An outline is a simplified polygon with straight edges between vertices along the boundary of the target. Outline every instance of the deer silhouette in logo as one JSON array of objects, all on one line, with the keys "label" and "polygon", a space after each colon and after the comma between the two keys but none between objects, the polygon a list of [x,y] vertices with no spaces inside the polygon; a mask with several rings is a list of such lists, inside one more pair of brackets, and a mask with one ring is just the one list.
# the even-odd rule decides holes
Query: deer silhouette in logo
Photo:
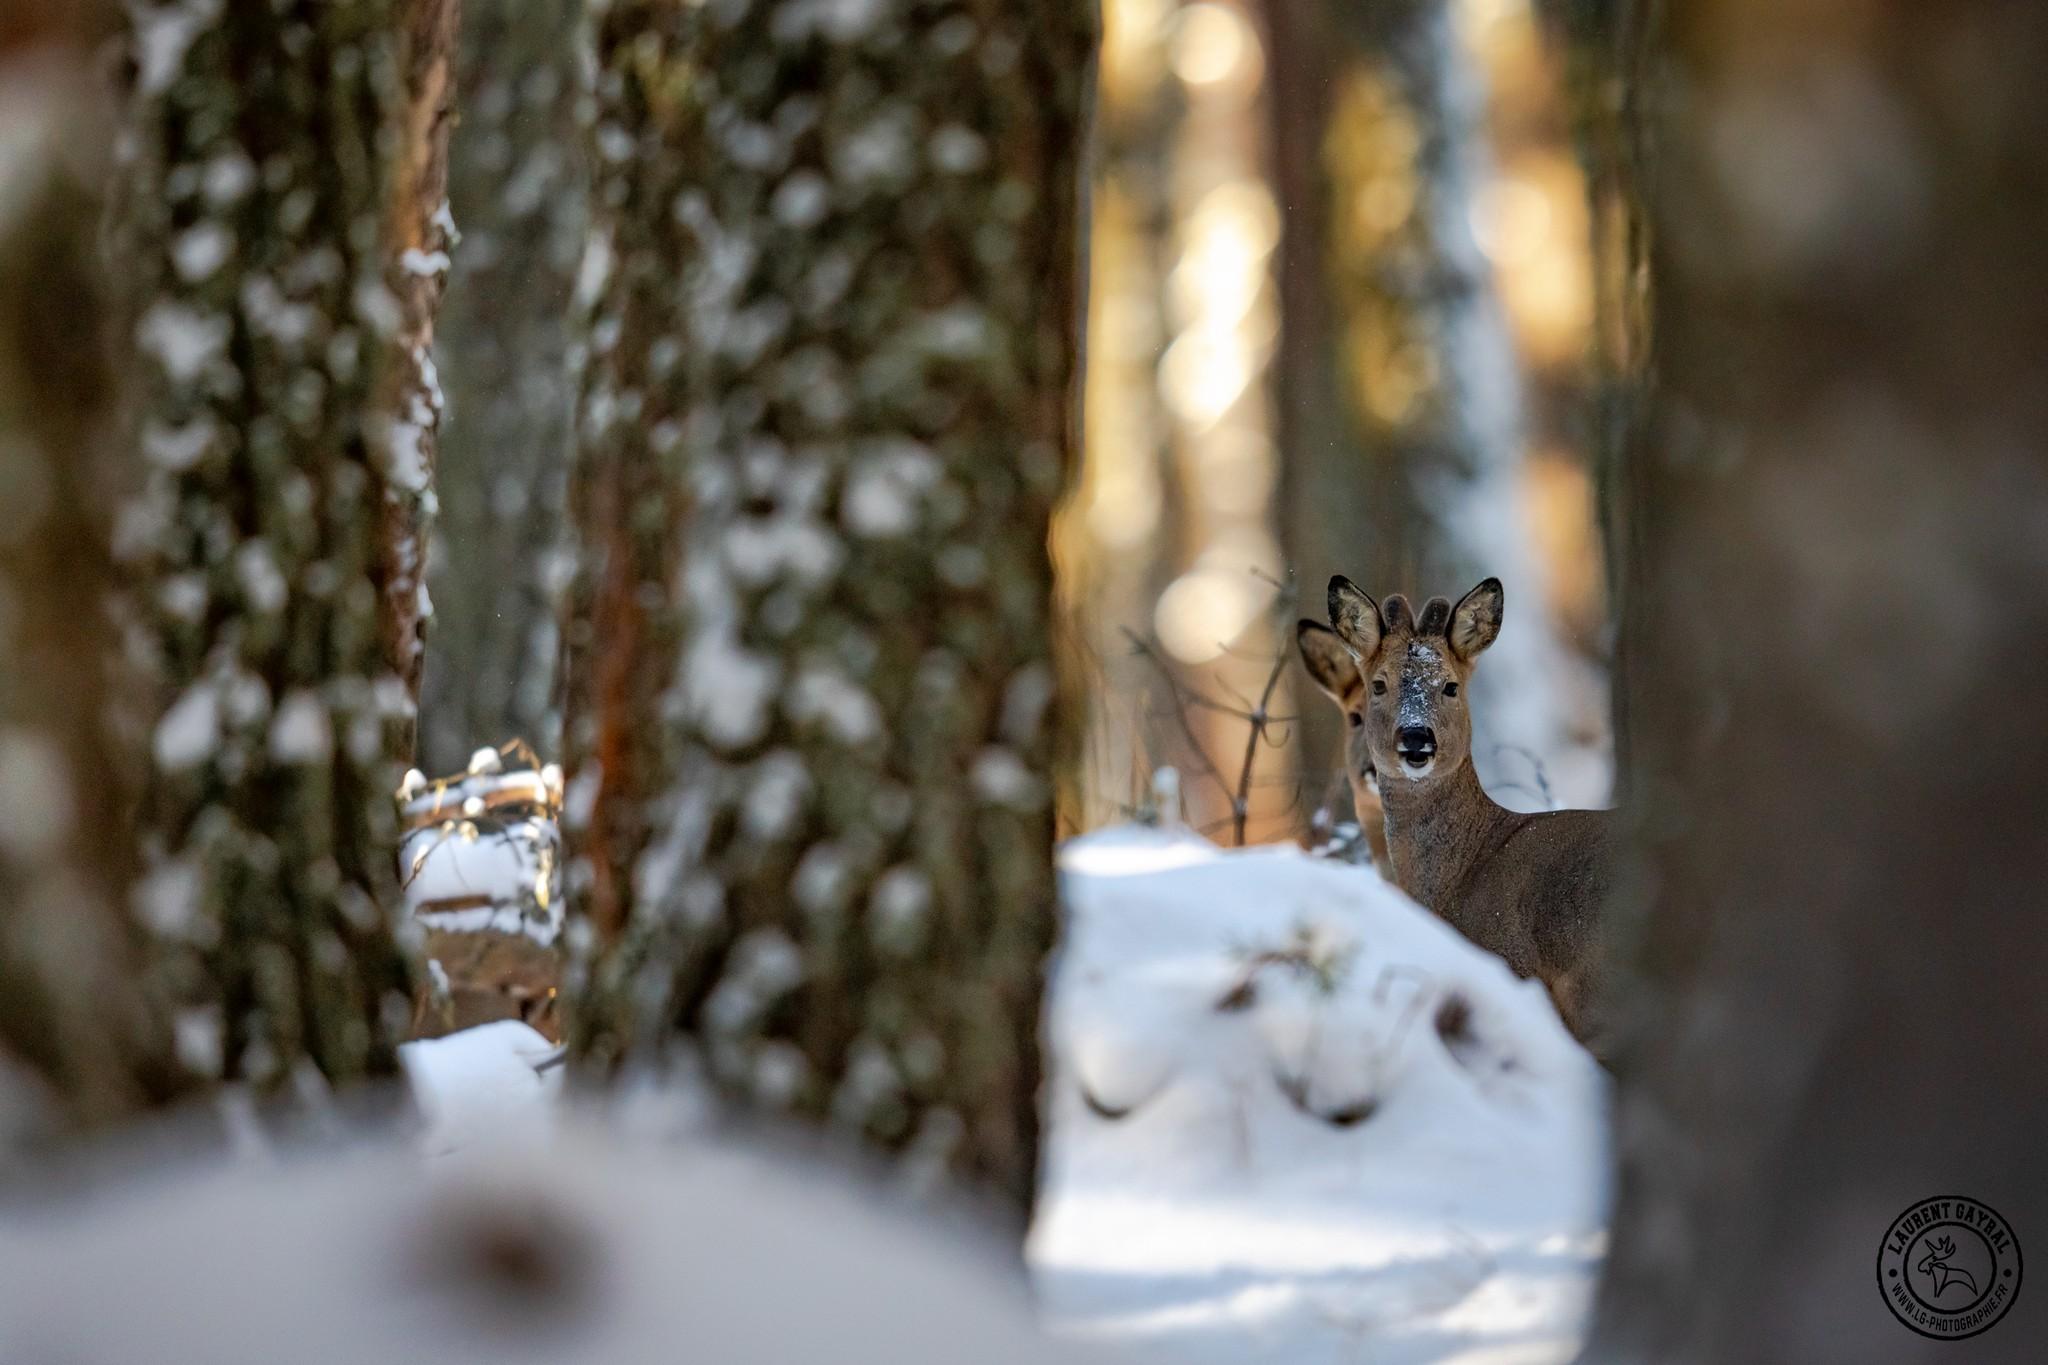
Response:
[{"label": "deer silhouette in logo", "polygon": [[1968,1287],[1973,1296],[1979,1292],[1972,1276],[1965,1270],[1949,1266],[1945,1261],[1956,1252],[1952,1238],[1945,1236],[1938,1241],[1923,1240],[1927,1255],[1917,1264],[1916,1269],[1930,1278],[1933,1284],[1932,1296],[1938,1299],[1951,1285],[1960,1284]]}]

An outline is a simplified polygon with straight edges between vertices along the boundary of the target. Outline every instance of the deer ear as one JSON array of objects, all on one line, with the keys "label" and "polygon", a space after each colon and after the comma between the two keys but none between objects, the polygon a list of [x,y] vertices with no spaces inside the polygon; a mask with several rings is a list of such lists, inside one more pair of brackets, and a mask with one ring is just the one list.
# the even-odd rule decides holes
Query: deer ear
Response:
[{"label": "deer ear", "polygon": [[1354,656],[1333,630],[1317,622],[1302,619],[1297,626],[1297,647],[1306,669],[1319,688],[1340,705],[1348,707],[1362,687],[1362,680]]},{"label": "deer ear", "polygon": [[1346,577],[1338,574],[1329,581],[1327,605],[1330,625],[1341,640],[1362,659],[1370,659],[1377,651],[1383,635],[1379,607],[1373,600]]},{"label": "deer ear", "polygon": [[1504,592],[1499,580],[1490,576],[1465,595],[1451,611],[1448,641],[1454,653],[1468,663],[1495,641],[1501,627],[1504,611]]}]

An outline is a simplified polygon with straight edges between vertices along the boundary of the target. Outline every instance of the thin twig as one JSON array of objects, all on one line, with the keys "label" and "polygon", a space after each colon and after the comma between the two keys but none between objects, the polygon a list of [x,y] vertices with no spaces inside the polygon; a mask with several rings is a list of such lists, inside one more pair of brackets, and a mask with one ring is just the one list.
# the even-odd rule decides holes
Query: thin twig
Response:
[{"label": "thin twig", "polygon": [[[1291,741],[1291,729],[1275,734],[1275,727],[1295,725],[1299,716],[1274,716],[1269,709],[1292,652],[1283,646],[1274,654],[1257,656],[1263,661],[1270,660],[1271,666],[1256,704],[1238,695],[1225,683],[1217,682],[1239,705],[1227,705],[1184,683],[1154,642],[1125,627],[1122,631],[1136,653],[1155,668],[1168,687],[1177,722],[1196,766],[1197,776],[1213,782],[1229,806],[1229,817],[1203,829],[1204,833],[1228,823],[1236,846],[1245,846],[1248,836],[1249,803],[1259,744],[1263,741],[1278,750]],[[1196,732],[1188,713],[1195,708],[1245,721],[1248,728],[1241,765],[1234,784],[1226,778]],[[1283,626],[1292,613],[1293,587],[1254,569],[1252,574],[1276,589],[1276,618]],[[1219,646],[1224,656],[1252,658],[1225,643]],[[1299,789],[1289,809],[1300,802]]]},{"label": "thin twig", "polygon": [[1267,709],[1288,660],[1284,653],[1275,659],[1256,709],[1251,714],[1244,757],[1233,802],[1235,843],[1241,848],[1245,843],[1249,790],[1258,744],[1268,725]]},{"label": "thin twig", "polygon": [[1154,666],[1172,693],[1174,716],[1199,766],[1199,774],[1213,781],[1228,799],[1231,787],[1205,749],[1188,719],[1187,692],[1170,665],[1150,642],[1126,627],[1122,631],[1136,652]]}]

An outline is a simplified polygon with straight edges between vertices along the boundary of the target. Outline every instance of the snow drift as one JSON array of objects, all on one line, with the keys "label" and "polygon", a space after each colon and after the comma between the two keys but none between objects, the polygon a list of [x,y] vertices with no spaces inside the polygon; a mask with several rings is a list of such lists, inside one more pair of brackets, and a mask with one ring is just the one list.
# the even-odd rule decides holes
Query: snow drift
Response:
[{"label": "snow drift", "polygon": [[547,1039],[521,1023],[490,1024],[404,1049],[423,1131],[263,1160],[176,1159],[83,1197],[52,1198],[0,1212],[0,1360],[203,1361],[210,1365],[331,1365],[380,1360],[608,1362],[1019,1362],[1104,1356],[1196,1362],[1528,1362],[1567,1359],[1575,1348],[1601,1243],[1603,1074],[1562,1028],[1540,986],[1520,980],[1370,872],[1281,848],[1226,852],[1185,832],[1127,828],[1076,840],[1061,855],[1067,917],[1049,1000],[1048,1146],[1039,1216],[1028,1245],[1038,1323],[1012,1258],[982,1235],[914,1220],[836,1167],[704,1136],[653,1139],[556,1111],[561,1072]]},{"label": "snow drift", "polygon": [[1540,985],[1521,980],[1372,872],[1274,847],[1227,853],[1187,833],[1125,829],[1077,840],[1062,855],[1069,915],[1051,994],[1049,1029],[1054,1053],[1045,1205],[1030,1246],[1048,1318],[1063,1329],[1174,1361],[1383,1361],[1567,1359],[1574,1353],[1603,1236],[1605,1075],[1563,1028]]}]

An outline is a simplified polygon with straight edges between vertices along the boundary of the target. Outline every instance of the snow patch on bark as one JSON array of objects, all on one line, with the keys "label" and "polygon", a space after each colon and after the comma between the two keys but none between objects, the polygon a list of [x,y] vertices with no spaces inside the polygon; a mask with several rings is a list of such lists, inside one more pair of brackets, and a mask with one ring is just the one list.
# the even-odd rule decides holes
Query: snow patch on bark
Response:
[{"label": "snow patch on bark", "polygon": [[168,378],[178,384],[189,384],[224,353],[232,329],[227,317],[162,298],[145,311],[137,325],[137,340],[142,349],[157,361]]},{"label": "snow patch on bark", "polygon": [[161,95],[175,83],[182,71],[187,52],[195,41],[220,18],[225,0],[184,0],[180,3],[152,4],[137,0],[128,7],[133,32],[133,52],[137,68],[137,91],[146,98]]},{"label": "snow patch on bark", "polygon": [[198,766],[213,754],[220,742],[220,711],[218,690],[212,681],[200,680],[189,687],[162,716],[153,734],[152,749],[158,766],[167,772],[179,772]]},{"label": "snow patch on bark", "polygon": [[284,765],[314,765],[329,762],[333,752],[333,732],[328,708],[314,691],[302,688],[287,693],[276,709],[268,737],[268,749],[273,760]]}]

